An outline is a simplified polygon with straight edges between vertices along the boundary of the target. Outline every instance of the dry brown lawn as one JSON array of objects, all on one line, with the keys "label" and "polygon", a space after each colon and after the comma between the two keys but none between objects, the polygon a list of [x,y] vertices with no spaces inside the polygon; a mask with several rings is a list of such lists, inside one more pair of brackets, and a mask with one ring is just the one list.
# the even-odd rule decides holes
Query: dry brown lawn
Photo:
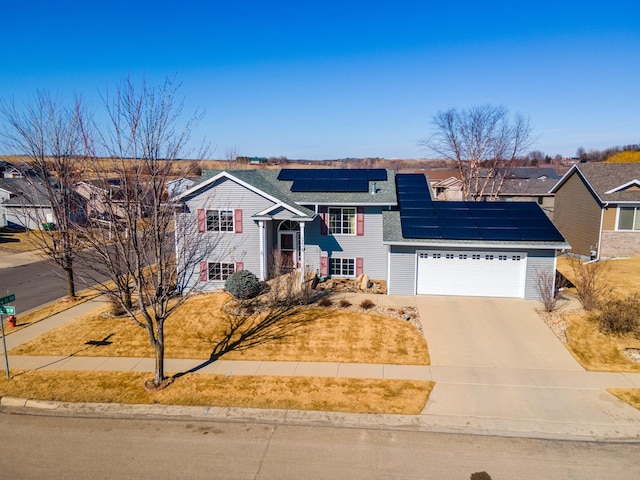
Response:
[{"label": "dry brown lawn", "polygon": [[[434,382],[405,380],[267,376],[234,376],[195,374],[180,376],[167,388],[159,392],[149,393],[142,388],[143,381],[149,378],[150,373],[57,371],[37,371],[12,372],[12,380],[0,379],[0,395],[70,402],[153,403],[172,405],[196,405],[332,411],[362,413],[420,414],[433,387]],[[428,364],[429,359],[425,340],[415,328],[406,322],[387,317],[322,308],[305,308],[295,314],[308,316],[310,322],[285,339],[260,345],[244,352],[230,352],[222,358],[229,359],[276,360],[287,361],[328,361],[372,363]],[[102,315],[109,309],[107,304],[93,312],[15,349],[9,353],[36,355],[153,356],[145,331],[126,318],[113,319]],[[206,359],[223,334],[228,316],[221,307],[230,298],[223,293],[196,296],[188,300],[167,324],[167,357]],[[113,343],[105,346],[89,346],[86,342],[105,339]]]},{"label": "dry brown lawn", "polygon": [[614,388],[608,388],[607,391],[626,403],[639,410],[640,410],[640,389]]},{"label": "dry brown lawn", "polygon": [[[567,347],[572,354],[581,364],[586,369],[592,371],[623,372],[640,372],[640,363],[628,359],[623,353],[626,348],[640,348],[640,340],[631,334],[621,335],[602,334],[599,330],[593,314],[583,311],[575,313],[564,314],[564,318],[568,323],[567,336],[568,340]],[[612,260],[606,261],[606,280],[611,290],[611,295],[624,296],[640,291],[640,257]],[[573,274],[567,258],[560,257],[558,261],[558,270],[571,280]]]},{"label": "dry brown lawn", "polygon": [[96,290],[88,289],[78,293],[76,298],[72,300],[65,299],[50,303],[44,306],[24,314],[16,313],[17,323],[15,328],[11,328],[5,323],[5,333],[8,335],[23,328],[27,327],[56,314],[92,299],[100,295]]},{"label": "dry brown lawn", "polygon": [[586,370],[593,371],[616,372],[640,372],[640,363],[630,360],[623,353],[626,348],[640,348],[640,340],[631,334],[621,335],[610,335],[601,333],[595,320],[588,313],[576,313],[563,316],[569,325],[566,333],[568,341],[567,346],[570,352]]},{"label": "dry brown lawn", "polygon": [[38,233],[30,231],[24,232],[20,232],[4,230],[5,231],[0,231],[0,250],[16,253],[38,250],[39,238]]},{"label": "dry brown lawn", "polygon": [[[295,315],[304,317],[308,322],[287,338],[263,343],[245,351],[233,351],[224,355],[224,359],[237,359],[275,361],[331,361],[349,363],[375,363],[429,365],[429,357],[425,339],[413,326],[406,322],[393,318],[370,314],[358,314],[337,309],[316,307],[300,309]],[[149,357],[154,356],[145,331],[127,318],[109,318],[107,305],[12,350],[11,355],[63,355]],[[166,323],[166,358],[208,359],[216,345],[223,337],[229,318],[221,307],[230,297],[220,293],[196,296],[188,300]],[[90,346],[86,342],[104,340],[112,343],[104,346]]]},{"label": "dry brown lawn", "polygon": [[[640,292],[640,257],[609,260],[605,261],[606,265],[605,274],[606,281],[613,294],[623,296],[633,293]],[[571,280],[573,273],[570,266],[568,257],[559,257],[557,264],[557,269],[566,277]]]},{"label": "dry brown lawn", "polygon": [[433,382],[425,381],[303,377],[253,376],[234,376],[195,374],[177,378],[168,388],[151,394],[142,388],[142,384],[149,374],[129,372],[32,371],[22,372],[14,372],[12,380],[0,379],[0,395],[68,402],[81,402],[207,406],[332,411],[355,413],[381,413],[415,415],[421,412],[433,387]]}]

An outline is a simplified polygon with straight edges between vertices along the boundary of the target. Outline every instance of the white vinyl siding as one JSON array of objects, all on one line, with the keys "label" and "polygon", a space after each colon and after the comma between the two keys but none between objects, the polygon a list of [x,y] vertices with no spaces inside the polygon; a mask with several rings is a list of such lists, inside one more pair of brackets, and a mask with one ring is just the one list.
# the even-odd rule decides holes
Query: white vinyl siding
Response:
[{"label": "white vinyl siding", "polygon": [[387,259],[388,247],[382,243],[382,218],[381,207],[364,207],[364,218],[365,228],[364,235],[356,235],[354,230],[354,235],[323,235],[321,227],[322,221],[319,214],[314,222],[307,224],[305,230],[305,263],[314,271],[320,269],[320,257],[363,258],[363,270],[371,279],[382,280],[387,279]]}]

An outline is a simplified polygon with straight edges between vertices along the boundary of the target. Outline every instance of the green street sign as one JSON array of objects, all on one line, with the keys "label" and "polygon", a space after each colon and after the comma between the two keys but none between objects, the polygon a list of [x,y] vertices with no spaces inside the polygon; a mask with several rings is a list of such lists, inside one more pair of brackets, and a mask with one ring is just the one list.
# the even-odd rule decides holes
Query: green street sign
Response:
[{"label": "green street sign", "polygon": [[1,309],[3,314],[14,315],[15,315],[15,306],[10,306],[6,305],[1,307],[0,308]]},{"label": "green street sign", "polygon": [[14,301],[15,301],[15,294],[13,294],[0,298],[0,306],[10,303]]}]

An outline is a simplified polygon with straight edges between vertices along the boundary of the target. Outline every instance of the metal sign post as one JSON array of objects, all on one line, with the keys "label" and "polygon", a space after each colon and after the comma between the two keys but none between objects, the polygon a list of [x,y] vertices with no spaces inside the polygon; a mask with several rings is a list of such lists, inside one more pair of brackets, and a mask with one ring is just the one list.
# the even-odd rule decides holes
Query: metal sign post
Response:
[{"label": "metal sign post", "polygon": [[[0,329],[2,334],[3,348],[5,361],[6,375],[7,379],[10,379],[9,365],[8,360],[8,356],[5,337],[4,324],[4,314],[9,313],[7,308],[1,306],[9,303],[15,301],[15,293],[7,296],[0,298]],[[15,307],[12,307],[13,313],[15,313]]]},{"label": "metal sign post", "polygon": [[1,314],[0,315],[0,329],[2,334],[3,348],[5,361],[6,375],[7,379],[10,379],[8,356],[5,337],[4,324],[4,313],[3,313]]}]

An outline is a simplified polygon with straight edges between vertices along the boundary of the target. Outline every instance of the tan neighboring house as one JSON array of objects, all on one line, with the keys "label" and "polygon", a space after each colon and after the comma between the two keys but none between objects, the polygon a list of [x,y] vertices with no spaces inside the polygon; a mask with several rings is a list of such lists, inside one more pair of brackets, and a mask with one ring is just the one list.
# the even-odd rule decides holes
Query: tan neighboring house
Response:
[{"label": "tan neighboring house", "polygon": [[121,188],[118,180],[109,180],[107,181],[81,181],[76,184],[75,191],[86,201],[86,214],[87,218],[96,218],[106,220],[112,215],[122,218],[125,214],[125,208],[118,203],[121,198]]},{"label": "tan neighboring house", "polygon": [[554,196],[550,191],[553,186],[557,183],[559,176],[552,179],[548,178],[514,179],[505,179],[497,195],[488,191],[482,197],[483,201],[507,201],[536,202],[549,218],[553,219],[554,205]]},{"label": "tan neighboring house", "polygon": [[553,221],[572,247],[573,252],[593,258],[627,257],[640,255],[640,163],[581,163],[573,166],[552,189],[551,193],[555,194],[555,208]]},{"label": "tan neighboring house", "polygon": [[459,201],[463,200],[462,183],[458,170],[446,169],[444,170],[431,170],[424,172],[429,180],[434,197],[434,200],[449,201]]}]

